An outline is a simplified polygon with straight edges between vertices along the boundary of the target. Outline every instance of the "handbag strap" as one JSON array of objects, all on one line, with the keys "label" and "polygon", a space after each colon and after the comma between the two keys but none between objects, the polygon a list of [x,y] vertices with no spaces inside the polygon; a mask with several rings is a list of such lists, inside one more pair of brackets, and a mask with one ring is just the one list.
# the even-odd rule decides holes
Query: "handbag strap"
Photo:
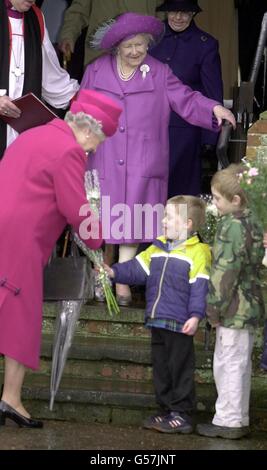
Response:
[{"label": "handbag strap", "polygon": [[71,238],[71,242],[70,255],[71,256],[75,258],[78,258],[83,257],[83,256],[80,251],[79,248],[74,239],[74,235],[73,231],[70,231]]},{"label": "handbag strap", "polygon": [[71,242],[70,253],[68,257],[80,258],[81,256],[79,249],[77,245],[74,240],[74,237],[71,230],[69,229],[65,232],[64,243],[62,252],[62,256],[60,257],[57,256],[57,248],[56,244],[51,255],[48,262],[48,266],[52,261],[57,258],[66,258],[66,255],[69,241],[71,240]]},{"label": "handbag strap", "polygon": [[70,230],[67,230],[65,235],[63,248],[62,257],[63,259],[66,255],[68,242],[70,237]]}]

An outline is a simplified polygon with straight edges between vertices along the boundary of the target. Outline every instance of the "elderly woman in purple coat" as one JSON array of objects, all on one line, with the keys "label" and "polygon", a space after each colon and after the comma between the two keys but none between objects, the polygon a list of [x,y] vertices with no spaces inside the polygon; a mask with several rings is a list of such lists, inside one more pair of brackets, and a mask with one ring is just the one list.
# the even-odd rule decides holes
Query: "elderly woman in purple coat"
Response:
[{"label": "elderly woman in purple coat", "polygon": [[[117,133],[102,146],[90,160],[89,167],[98,169],[102,193],[102,213],[103,237],[107,244],[119,244],[119,263],[134,258],[139,242],[151,242],[158,234],[159,220],[162,216],[163,207],[167,198],[169,163],[169,145],[168,126],[172,109],[191,124],[218,132],[223,119],[227,119],[235,126],[234,115],[216,101],[211,100],[186,86],[174,75],[169,67],[148,54],[148,49],[151,43],[160,39],[164,30],[164,24],[154,17],[130,13],[126,13],[105,24],[96,31],[92,43],[94,47],[109,52],[87,66],[80,88],[91,88],[102,92],[119,101],[123,109]],[[131,292],[129,286],[117,284],[116,289],[117,298],[120,305],[128,305],[131,301]]]}]

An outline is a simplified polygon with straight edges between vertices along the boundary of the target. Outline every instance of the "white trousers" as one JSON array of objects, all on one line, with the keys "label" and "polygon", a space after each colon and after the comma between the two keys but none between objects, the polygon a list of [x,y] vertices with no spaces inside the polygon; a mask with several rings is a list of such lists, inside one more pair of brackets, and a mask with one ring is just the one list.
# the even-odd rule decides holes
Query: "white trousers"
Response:
[{"label": "white trousers", "polygon": [[230,427],[238,427],[249,426],[249,404],[250,396],[252,367],[251,356],[253,347],[254,335],[245,329],[232,329],[219,326],[216,330],[216,342],[214,354],[213,370],[218,396],[215,406],[216,412],[212,422],[216,425]]}]

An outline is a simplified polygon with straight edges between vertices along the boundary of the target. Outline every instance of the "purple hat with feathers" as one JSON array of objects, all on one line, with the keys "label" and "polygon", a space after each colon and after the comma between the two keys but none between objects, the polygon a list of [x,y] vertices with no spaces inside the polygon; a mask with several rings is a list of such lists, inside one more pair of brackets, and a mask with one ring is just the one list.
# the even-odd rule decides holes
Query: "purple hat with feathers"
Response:
[{"label": "purple hat with feathers", "polygon": [[164,25],[162,21],[152,16],[138,14],[136,13],[125,13],[103,24],[97,29],[90,43],[92,48],[99,49],[112,49],[118,45],[122,41],[139,34],[151,34],[155,41],[161,38],[164,31]]}]

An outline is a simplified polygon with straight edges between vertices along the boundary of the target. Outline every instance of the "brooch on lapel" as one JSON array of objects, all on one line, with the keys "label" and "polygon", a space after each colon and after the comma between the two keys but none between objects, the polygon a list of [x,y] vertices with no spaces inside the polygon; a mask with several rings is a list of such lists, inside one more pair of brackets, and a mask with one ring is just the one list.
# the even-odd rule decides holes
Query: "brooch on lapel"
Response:
[{"label": "brooch on lapel", "polygon": [[142,78],[145,79],[147,74],[150,70],[150,69],[149,65],[145,64],[144,64],[140,66],[140,70],[142,73]]},{"label": "brooch on lapel", "polygon": [[202,35],[201,38],[202,41],[205,42],[206,42],[208,38],[207,37],[207,36]]}]

